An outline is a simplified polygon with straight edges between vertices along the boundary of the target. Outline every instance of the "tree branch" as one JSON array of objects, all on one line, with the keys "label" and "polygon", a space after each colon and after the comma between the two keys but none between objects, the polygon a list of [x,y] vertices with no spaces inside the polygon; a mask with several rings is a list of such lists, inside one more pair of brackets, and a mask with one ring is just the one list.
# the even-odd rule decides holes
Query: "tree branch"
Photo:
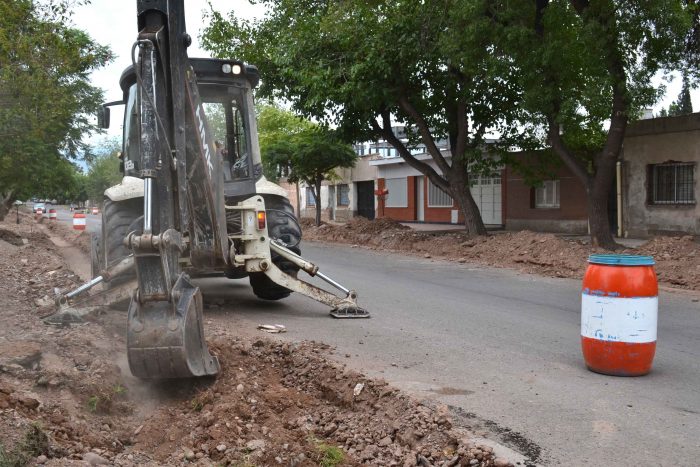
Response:
[{"label": "tree branch", "polygon": [[442,172],[446,175],[450,172],[450,166],[440,152],[435,143],[427,123],[424,119],[411,103],[407,99],[405,96],[399,97],[399,106],[415,121],[428,152],[432,157]]},{"label": "tree branch", "polygon": [[559,133],[559,126],[553,119],[549,119],[549,138],[553,149],[566,165],[584,184],[587,190],[589,187],[591,182],[591,178],[585,166],[565,145]]},{"label": "tree branch", "polygon": [[413,156],[405,145],[396,137],[391,129],[390,121],[387,127],[387,119],[383,117],[384,125],[382,128],[374,119],[371,123],[373,130],[379,134],[396,149],[401,157],[407,164],[425,175],[437,186],[446,192],[450,192],[449,188],[449,184],[445,178],[440,176],[432,167],[424,162],[417,159]]}]

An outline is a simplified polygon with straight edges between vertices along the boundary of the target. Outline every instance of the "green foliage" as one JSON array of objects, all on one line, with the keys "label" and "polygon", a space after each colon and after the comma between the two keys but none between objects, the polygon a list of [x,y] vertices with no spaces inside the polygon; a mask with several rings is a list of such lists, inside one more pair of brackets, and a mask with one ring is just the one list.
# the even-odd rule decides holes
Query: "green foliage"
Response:
[{"label": "green foliage", "polygon": [[[411,166],[429,176],[434,183],[449,192],[460,192],[465,200],[470,197],[466,173],[484,164],[493,164],[493,151],[482,151],[488,131],[498,132],[504,148],[520,127],[516,124],[520,112],[517,103],[519,92],[511,77],[516,70],[509,59],[495,47],[497,37],[504,32],[495,10],[482,0],[431,2],[402,1],[326,0],[303,2],[292,0],[261,0],[268,8],[268,14],[262,21],[250,22],[212,11],[202,39],[205,47],[220,57],[234,56],[256,64],[264,71],[259,94],[264,97],[284,99],[303,116],[336,126],[346,141],[364,141],[391,137],[391,124],[402,124],[410,128],[408,144],[395,140],[390,141]],[[409,150],[419,144],[426,145],[439,167],[438,171],[411,156]],[[446,160],[433,144],[447,136],[453,158]]]},{"label": "green foliage", "polygon": [[39,423],[36,422],[31,424],[25,433],[23,439],[8,453],[0,443],[0,467],[23,467],[29,464],[32,458],[36,457],[43,454],[48,454],[49,450],[49,439]]},{"label": "green foliage", "polygon": [[277,106],[270,104],[258,104],[257,109],[257,122],[260,148],[265,176],[270,180],[277,181],[280,175],[278,164],[280,160],[289,159],[289,157],[279,154],[280,150],[288,152],[292,150],[289,143],[292,138],[302,132],[311,130],[317,127],[313,123]]},{"label": "green foliage", "polygon": [[324,443],[320,443],[317,445],[317,449],[321,455],[319,462],[320,467],[334,467],[340,465],[343,461],[345,457],[343,450],[335,446],[331,446]]},{"label": "green foliage", "polygon": [[81,138],[96,129],[87,116],[93,113],[102,100],[102,92],[90,84],[90,72],[111,60],[110,50],[94,42],[86,33],[70,26],[70,1],[57,0],[45,5],[28,0],[0,0],[0,110],[0,194],[12,201],[21,193],[37,194],[55,192],[57,186],[71,184],[76,173],[59,160],[70,158],[76,158],[87,149]]},{"label": "green foliage", "polygon": [[[338,178],[334,169],[353,167],[358,157],[351,146],[340,139],[336,132],[320,127],[309,127],[289,136],[281,135],[277,138],[268,140],[262,155],[267,171],[271,173],[272,179],[276,179],[280,176],[286,176],[291,183],[301,182],[313,188],[316,200],[320,199],[321,184],[325,180],[332,180]],[[321,203],[316,201],[316,223],[320,226]]]},{"label": "green foliage", "polygon": [[668,111],[668,116],[676,116],[687,115],[693,113],[693,109],[692,104],[690,93],[690,86],[688,78],[684,76],[682,89],[676,101],[671,104]]},{"label": "green foliage", "polygon": [[642,110],[651,106],[663,95],[664,87],[655,86],[652,78],[658,74],[688,66],[686,41],[692,26],[693,7],[683,0],[644,0],[633,2],[610,0],[581,1],[559,0],[512,0],[503,6],[511,19],[501,47],[509,52],[520,71],[518,75],[523,91],[522,103],[530,124],[536,128],[543,148],[551,145],[554,151],[587,188],[593,244],[614,248],[607,212],[607,201],[615,170],[615,163],[621,151],[627,124],[640,116]]},{"label": "green foliage", "polygon": [[100,397],[96,395],[95,395],[88,397],[87,406],[88,410],[93,413],[96,413],[98,409],[100,401]]},{"label": "green foliage", "polygon": [[108,188],[120,182],[122,177],[120,170],[120,161],[117,156],[120,149],[120,143],[115,139],[113,140],[105,140],[98,146],[94,150],[96,154],[88,165],[88,172],[86,178],[86,191],[89,199],[100,204],[104,196],[104,191]]}]

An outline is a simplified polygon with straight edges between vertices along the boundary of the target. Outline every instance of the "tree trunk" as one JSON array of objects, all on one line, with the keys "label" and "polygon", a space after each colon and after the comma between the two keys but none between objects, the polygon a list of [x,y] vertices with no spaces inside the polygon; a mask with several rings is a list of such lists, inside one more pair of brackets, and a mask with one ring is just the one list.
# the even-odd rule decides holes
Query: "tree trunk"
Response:
[{"label": "tree trunk", "polygon": [[300,189],[300,185],[298,181],[297,181],[295,185],[296,185],[296,208],[297,219],[301,219],[301,202]]},{"label": "tree trunk", "polygon": [[3,192],[0,196],[0,221],[3,221],[11,209],[14,201],[13,190],[9,190],[11,191]]},{"label": "tree trunk", "polygon": [[316,212],[316,216],[315,223],[317,227],[321,225],[321,215],[322,211],[321,194],[321,180],[317,180],[314,188],[314,192]]},{"label": "tree trunk", "polygon": [[487,231],[484,224],[478,207],[474,200],[469,187],[469,182],[468,175],[459,173],[448,180],[452,189],[452,194],[464,219],[464,224],[465,232],[470,236],[487,235]]},{"label": "tree trunk", "polygon": [[608,204],[611,188],[616,176],[616,160],[612,158],[602,156],[598,158],[596,172],[587,190],[587,197],[589,221],[591,240],[592,245],[601,247],[612,251],[620,246],[615,242],[612,232],[609,215]]}]

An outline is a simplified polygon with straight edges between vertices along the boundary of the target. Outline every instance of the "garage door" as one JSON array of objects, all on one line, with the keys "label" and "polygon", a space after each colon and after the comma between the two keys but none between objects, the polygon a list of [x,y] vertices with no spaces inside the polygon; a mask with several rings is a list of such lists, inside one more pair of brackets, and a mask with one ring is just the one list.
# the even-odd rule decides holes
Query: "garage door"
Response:
[{"label": "garage door", "polygon": [[472,195],[476,203],[480,210],[484,224],[489,225],[502,225],[502,204],[501,179],[500,175],[489,177],[473,177],[474,184],[471,188]]}]

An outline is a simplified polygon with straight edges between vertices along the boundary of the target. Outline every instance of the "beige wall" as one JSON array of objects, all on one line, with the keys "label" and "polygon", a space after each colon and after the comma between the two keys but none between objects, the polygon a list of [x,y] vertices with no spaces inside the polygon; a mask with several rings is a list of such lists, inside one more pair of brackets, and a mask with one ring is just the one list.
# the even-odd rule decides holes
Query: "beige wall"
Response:
[{"label": "beige wall", "polygon": [[676,234],[681,233],[700,234],[700,185],[698,181],[700,168],[696,165],[694,174],[695,194],[696,203],[691,205],[651,205],[648,201],[648,166],[669,161],[682,162],[700,162],[700,114],[693,114],[688,116],[660,118],[640,121],[630,125],[624,142],[623,161],[623,221],[626,237],[641,237],[658,234]]}]

